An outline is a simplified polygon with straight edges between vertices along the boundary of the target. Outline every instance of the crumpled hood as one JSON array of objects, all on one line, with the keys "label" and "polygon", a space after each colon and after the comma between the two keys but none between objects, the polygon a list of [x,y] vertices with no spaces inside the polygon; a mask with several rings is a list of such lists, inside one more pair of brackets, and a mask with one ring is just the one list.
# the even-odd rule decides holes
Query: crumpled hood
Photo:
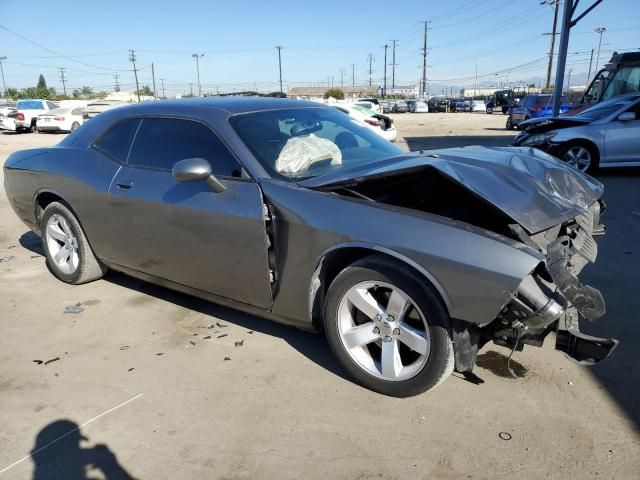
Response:
[{"label": "crumpled hood", "polygon": [[302,187],[327,189],[360,183],[370,179],[394,175],[425,168],[434,168],[501,210],[530,233],[536,233],[563,222],[587,211],[588,206],[601,197],[603,192],[602,184],[588,175],[582,173],[545,153],[533,148],[473,146],[469,147],[424,151],[419,154],[410,154],[317,177],[299,183]]},{"label": "crumpled hood", "polygon": [[540,118],[533,118],[520,123],[518,126],[521,130],[531,134],[542,133],[553,130],[574,127],[584,125],[592,122],[592,119],[580,117],[562,116],[564,117]]}]

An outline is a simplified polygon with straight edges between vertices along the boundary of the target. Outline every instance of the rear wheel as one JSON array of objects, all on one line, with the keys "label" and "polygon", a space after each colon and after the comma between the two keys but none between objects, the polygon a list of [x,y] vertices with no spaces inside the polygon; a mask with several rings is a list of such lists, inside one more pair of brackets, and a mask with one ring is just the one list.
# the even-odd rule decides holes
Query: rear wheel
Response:
[{"label": "rear wheel", "polygon": [[325,302],[325,331],[332,350],[340,362],[356,381],[367,388],[391,396],[406,397],[418,394],[434,388],[447,378],[454,369],[453,348],[449,333],[449,318],[436,292],[413,273],[384,258],[372,256],[355,263],[342,271],[331,284]]},{"label": "rear wheel", "polygon": [[71,126],[71,131],[77,130],[76,129],[80,126],[78,122],[73,122]]},{"label": "rear wheel", "polygon": [[28,130],[29,130],[30,133],[38,133],[38,129],[36,123],[32,123]]},{"label": "rear wheel", "polygon": [[52,202],[44,210],[41,216],[40,227],[47,264],[54,275],[64,282],[72,284],[83,284],[101,278],[107,270],[95,256],[78,221],[72,212],[64,204],[57,202]]},{"label": "rear wheel", "polygon": [[512,130],[516,127],[515,126],[513,123],[511,116],[509,116],[506,122],[506,126],[505,124],[506,129],[511,130]]},{"label": "rear wheel", "polygon": [[486,107],[486,112],[487,114],[491,114],[493,113],[493,109],[490,107]]}]

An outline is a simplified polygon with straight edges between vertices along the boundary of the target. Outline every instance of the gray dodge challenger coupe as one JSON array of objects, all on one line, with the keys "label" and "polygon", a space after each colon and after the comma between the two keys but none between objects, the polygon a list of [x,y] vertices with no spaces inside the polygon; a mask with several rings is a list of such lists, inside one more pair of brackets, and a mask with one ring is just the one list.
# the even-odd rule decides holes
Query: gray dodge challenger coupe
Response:
[{"label": "gray dodge challenger coupe", "polygon": [[19,151],[10,156],[4,166],[6,192],[13,209],[27,226],[41,235],[49,269],[63,282],[79,284],[99,279],[110,269],[299,328],[324,331],[335,356],[357,382],[375,391],[403,398],[434,388],[453,371],[472,372],[478,350],[490,340],[514,352],[526,344],[540,346],[551,331],[555,333],[556,348],[580,363],[593,364],[607,357],[618,341],[592,337],[579,332],[579,318],[594,320],[606,312],[601,293],[577,279],[583,267],[597,258],[597,240],[605,233],[601,183],[537,149],[470,147],[406,153],[336,109],[305,101],[263,98],[222,98],[142,103],[101,113],[53,147]]}]

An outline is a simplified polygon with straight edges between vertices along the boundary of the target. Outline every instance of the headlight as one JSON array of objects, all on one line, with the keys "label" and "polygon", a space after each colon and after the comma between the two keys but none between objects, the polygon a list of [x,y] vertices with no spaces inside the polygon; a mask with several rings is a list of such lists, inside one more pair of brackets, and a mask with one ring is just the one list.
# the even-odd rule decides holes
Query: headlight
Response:
[{"label": "headlight", "polygon": [[549,140],[557,135],[556,133],[547,133],[543,134],[538,134],[532,135],[523,141],[521,145],[524,146],[532,146],[539,145],[545,143]]}]

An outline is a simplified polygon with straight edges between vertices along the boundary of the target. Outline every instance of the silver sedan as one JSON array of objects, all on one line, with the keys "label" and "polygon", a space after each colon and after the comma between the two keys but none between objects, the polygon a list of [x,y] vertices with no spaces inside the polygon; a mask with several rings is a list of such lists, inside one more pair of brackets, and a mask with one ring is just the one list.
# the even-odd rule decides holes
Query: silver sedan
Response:
[{"label": "silver sedan", "polygon": [[556,156],[582,171],[593,171],[600,167],[617,167],[640,166],[640,93],[631,93],[600,103],[572,117],[534,119],[521,123],[522,131],[514,140],[514,146],[534,147]]}]

